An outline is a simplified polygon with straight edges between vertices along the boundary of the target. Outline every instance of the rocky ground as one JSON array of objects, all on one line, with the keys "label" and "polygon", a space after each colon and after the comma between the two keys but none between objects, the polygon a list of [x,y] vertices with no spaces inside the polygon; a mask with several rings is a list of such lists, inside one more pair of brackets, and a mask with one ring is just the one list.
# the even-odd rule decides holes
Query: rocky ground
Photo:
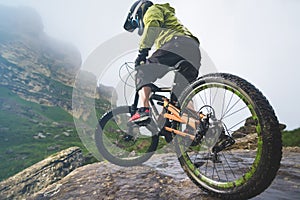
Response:
[{"label": "rocky ground", "polygon": [[[203,193],[199,193],[199,191],[189,180],[185,179],[180,181],[174,180],[174,178],[162,174],[151,167],[145,166],[126,168],[117,167],[107,163],[100,163],[86,166],[77,170],[58,183],[49,187],[32,198],[33,199],[188,199],[200,199],[207,199],[207,195]],[[187,191],[186,188],[190,188]]]},{"label": "rocky ground", "polygon": [[[54,184],[34,195],[30,199],[34,200],[45,199],[201,199],[213,199],[194,185],[186,176],[180,166],[175,154],[162,154],[154,156],[142,166],[126,168],[116,166],[105,162],[92,164],[79,168],[60,181]],[[299,149],[294,149],[284,150],[284,156],[282,160],[282,165],[275,180],[269,188],[262,194],[254,198],[255,200],[262,199],[298,199],[300,195],[300,173]]]}]

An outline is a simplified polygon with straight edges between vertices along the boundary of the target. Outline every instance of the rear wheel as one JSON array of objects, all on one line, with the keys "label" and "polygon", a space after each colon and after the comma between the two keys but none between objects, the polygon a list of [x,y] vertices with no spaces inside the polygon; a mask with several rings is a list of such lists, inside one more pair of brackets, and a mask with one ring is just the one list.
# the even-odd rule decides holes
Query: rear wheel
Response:
[{"label": "rear wheel", "polygon": [[157,129],[153,128],[151,124],[146,126],[128,125],[128,121],[130,117],[130,106],[124,106],[122,107],[118,107],[107,113],[99,120],[99,124],[96,131],[95,135],[96,143],[98,149],[100,153],[105,159],[114,164],[122,166],[131,166],[138,165],[148,160],[152,156],[156,149],[158,145],[158,139]]},{"label": "rear wheel", "polygon": [[280,165],[282,144],[281,143],[281,135],[278,121],[272,108],[261,92],[245,80],[233,75],[220,73],[218,74],[209,74],[199,79],[183,92],[179,100],[182,113],[188,113],[192,106],[197,113],[189,116],[194,119],[201,114],[210,119],[207,122],[207,129],[203,129],[204,122],[200,123],[200,118],[198,118],[199,123],[196,124],[197,130],[182,124],[177,127],[181,131],[188,132],[197,136],[193,142],[181,137],[176,137],[176,148],[180,163],[187,174],[196,185],[214,195],[223,199],[247,199],[256,196],[265,190],[271,183],[275,177]]}]

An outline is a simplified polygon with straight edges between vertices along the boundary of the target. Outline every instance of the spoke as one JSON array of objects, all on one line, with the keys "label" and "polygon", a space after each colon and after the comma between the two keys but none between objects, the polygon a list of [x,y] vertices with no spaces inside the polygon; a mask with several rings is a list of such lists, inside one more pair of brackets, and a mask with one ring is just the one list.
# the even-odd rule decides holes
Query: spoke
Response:
[{"label": "spoke", "polygon": [[249,168],[249,165],[242,163],[241,163],[240,159],[241,161],[241,158],[237,158],[236,155],[235,157],[231,151],[226,151],[229,153],[233,160],[234,160],[234,159],[238,161],[236,161],[237,165],[237,168],[238,166],[239,170],[243,176],[247,171],[247,169],[245,170],[244,171],[242,167],[240,167],[240,164],[243,164],[241,165],[246,166],[243,168]]},{"label": "spoke", "polygon": [[230,108],[227,112],[225,112],[223,116],[222,115],[220,120],[222,120],[226,114],[232,110],[238,103],[241,99],[238,99]]},{"label": "spoke", "polygon": [[[205,175],[207,175],[207,169],[208,163],[208,159],[207,159],[206,160],[206,164],[205,171]],[[208,158],[208,157],[210,153],[208,152],[207,154],[207,158]]]},{"label": "spoke", "polygon": [[222,154],[231,172],[234,178],[236,178],[236,177],[230,165],[223,152],[222,153]]},{"label": "spoke", "polygon": [[[223,164],[222,165],[223,169],[226,179],[227,183],[229,181],[226,171]],[[224,156],[224,155],[222,156],[226,159]],[[223,155],[223,152],[222,153]]]},{"label": "spoke", "polygon": [[212,102],[211,107],[214,103],[216,98],[219,88],[217,88]]},{"label": "spoke", "polygon": [[215,163],[214,162],[214,166],[216,169],[216,173],[219,181],[220,179],[221,181],[221,179],[218,172],[217,167],[215,167]]},{"label": "spoke", "polygon": [[210,105],[209,103],[210,107],[212,104],[211,105],[212,101],[211,94],[211,89],[212,89],[211,87],[209,91],[210,95],[210,99],[209,97],[210,101]]},{"label": "spoke", "polygon": [[248,117],[243,120],[234,125],[227,130],[230,130],[242,123],[248,119]]},{"label": "spoke", "polygon": [[241,111],[246,108],[249,108],[247,106],[243,106],[245,107],[241,108],[238,110],[226,116],[223,116],[222,120],[223,119],[229,118],[228,117],[233,115]]},{"label": "spoke", "polygon": [[221,116],[223,116],[224,107],[225,101],[226,91],[228,90],[225,90],[223,97],[222,108],[222,110],[221,114],[222,112]]},{"label": "spoke", "polygon": [[207,99],[206,92],[205,91],[207,90],[203,90],[204,92],[205,104],[206,106],[207,104]]},{"label": "spoke", "polygon": [[231,97],[227,105],[224,113],[222,113],[222,118],[225,114],[225,112],[226,114],[229,107],[229,105],[230,105],[234,95],[234,93],[232,93]]},{"label": "spoke", "polygon": [[[246,171],[242,169],[244,168],[240,167],[240,164],[242,163],[238,162],[237,161],[237,166],[242,175],[244,175],[247,171],[246,169]],[[244,164],[244,163],[241,164],[247,168],[248,167],[250,166]]]},{"label": "spoke", "polygon": [[198,94],[203,104],[206,105],[200,93]]},{"label": "spoke", "polygon": [[212,180],[214,180],[214,173],[215,167],[215,163],[213,163],[213,170],[211,178],[212,176]]},{"label": "spoke", "polygon": [[[201,100],[204,105],[207,105],[204,101],[200,93],[197,95],[199,95]],[[206,108],[207,112],[209,112],[209,110],[210,109]],[[199,109],[198,113],[200,111]]]}]

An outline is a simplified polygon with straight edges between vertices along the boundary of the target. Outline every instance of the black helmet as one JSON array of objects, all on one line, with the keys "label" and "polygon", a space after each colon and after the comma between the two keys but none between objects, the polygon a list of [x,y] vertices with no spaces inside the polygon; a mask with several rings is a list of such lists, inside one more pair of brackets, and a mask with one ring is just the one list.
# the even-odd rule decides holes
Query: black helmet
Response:
[{"label": "black helmet", "polygon": [[143,0],[138,0],[140,1],[136,1],[132,6],[127,17],[124,25],[124,29],[127,31],[132,32],[137,28],[139,28],[139,32],[138,30],[139,35],[142,35],[144,26],[143,21],[143,17],[146,12],[151,5],[152,7],[153,3],[151,1]]}]

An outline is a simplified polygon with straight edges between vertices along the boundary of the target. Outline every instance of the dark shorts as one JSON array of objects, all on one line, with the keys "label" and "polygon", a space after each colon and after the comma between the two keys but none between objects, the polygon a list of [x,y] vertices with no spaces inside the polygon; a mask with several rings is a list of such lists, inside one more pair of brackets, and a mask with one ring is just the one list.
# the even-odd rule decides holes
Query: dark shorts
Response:
[{"label": "dark shorts", "polygon": [[183,65],[175,76],[174,80],[175,84],[173,91],[178,91],[175,93],[180,93],[187,85],[194,81],[198,77],[201,59],[201,55],[199,47],[199,43],[195,40],[191,38],[181,36],[179,37],[176,36],[171,40],[165,44],[159,49],[154,52],[148,60],[147,64],[139,66],[137,71],[136,80],[136,89],[138,90],[147,85],[154,82],[159,78],[162,78],[168,71],[169,67],[174,67],[179,61],[184,60],[188,61]]}]

